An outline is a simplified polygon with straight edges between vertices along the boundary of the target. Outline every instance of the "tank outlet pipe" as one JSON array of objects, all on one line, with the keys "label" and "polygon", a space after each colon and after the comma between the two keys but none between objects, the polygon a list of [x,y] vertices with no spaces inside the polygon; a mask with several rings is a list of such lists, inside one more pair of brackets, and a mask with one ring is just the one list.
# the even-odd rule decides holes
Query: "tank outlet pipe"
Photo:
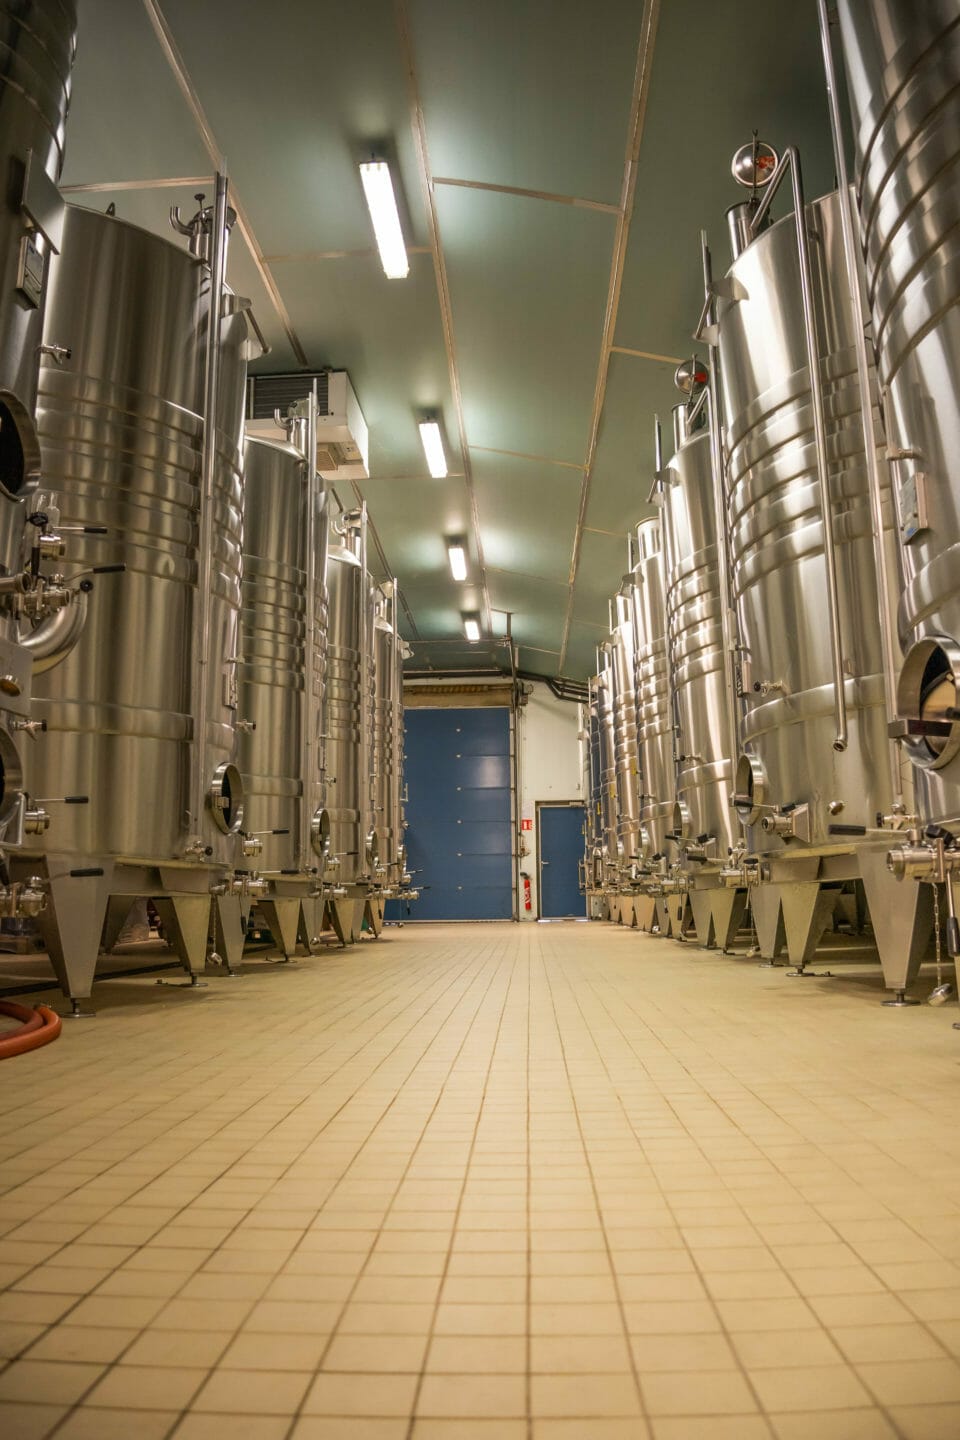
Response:
[{"label": "tank outlet pipe", "polygon": [[815,450],[822,524],[833,673],[835,735],[832,748],[841,752],[847,749],[848,735],[836,553],[831,500],[818,336],[802,174],[799,153],[795,146],[788,146],[776,167],[751,221],[751,232],[754,237],[758,234],[769,211],[772,200],[786,174],[790,174],[801,288],[801,296],[813,418]]},{"label": "tank outlet pipe", "polygon": [[192,676],[192,711],[194,726],[191,763],[190,817],[194,833],[188,848],[192,850],[201,840],[201,828],[206,799],[206,757],[209,704],[210,634],[212,604],[213,520],[221,346],[221,314],[224,290],[227,237],[227,177],[223,171],[217,171],[210,241],[208,251],[209,289],[207,342],[204,382],[204,407],[198,527],[197,607],[199,624],[195,628]]},{"label": "tank outlet pipe", "polygon": [[721,595],[721,630],[724,655],[724,672],[730,742],[735,750],[730,762],[734,765],[741,748],[739,707],[737,703],[736,671],[734,658],[738,645],[732,601],[731,565],[728,522],[728,498],[721,429],[721,412],[718,378],[719,362],[711,256],[706,231],[700,230],[701,254],[707,325],[701,327],[710,355],[706,395],[710,442],[710,451],[714,498],[719,576]]},{"label": "tank outlet pipe", "polygon": [[[898,666],[896,653],[895,624],[891,611],[890,569],[884,540],[883,501],[880,465],[873,423],[873,405],[870,382],[870,368],[862,285],[862,256],[854,228],[853,205],[844,147],[828,6],[825,0],[817,0],[819,22],[834,159],[840,192],[841,231],[853,319],[862,427],[872,524],[882,652],[882,673],[887,726],[897,718],[896,698]],[[899,744],[893,743],[890,749],[890,774],[894,808],[903,807],[903,790],[899,760]]]}]

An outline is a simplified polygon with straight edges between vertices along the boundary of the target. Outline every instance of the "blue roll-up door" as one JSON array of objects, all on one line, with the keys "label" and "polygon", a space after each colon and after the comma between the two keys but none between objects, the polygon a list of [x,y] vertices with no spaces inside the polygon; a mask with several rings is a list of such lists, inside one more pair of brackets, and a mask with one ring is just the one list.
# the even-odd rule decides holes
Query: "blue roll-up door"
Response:
[{"label": "blue roll-up door", "polygon": [[513,919],[514,910],[511,794],[510,711],[505,708],[479,709],[409,709],[405,715],[405,776],[409,799],[406,806],[408,865],[422,897],[412,905],[409,919],[418,920],[474,920]]}]

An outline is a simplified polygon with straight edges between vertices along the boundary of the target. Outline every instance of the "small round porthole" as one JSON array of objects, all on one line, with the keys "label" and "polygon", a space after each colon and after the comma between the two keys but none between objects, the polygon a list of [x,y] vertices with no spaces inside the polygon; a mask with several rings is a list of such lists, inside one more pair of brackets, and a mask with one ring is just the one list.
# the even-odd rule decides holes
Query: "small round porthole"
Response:
[{"label": "small round porthole", "polygon": [[244,787],[241,775],[236,766],[230,763],[224,763],[219,766],[214,774],[208,794],[208,801],[213,819],[218,828],[225,834],[236,834],[243,824],[244,804]]},{"label": "small round porthole", "polygon": [[311,821],[311,842],[314,852],[325,861],[330,858],[330,821],[328,813],[325,809],[317,809]]},{"label": "small round porthole", "polygon": [[734,807],[742,825],[751,826],[758,823],[766,800],[766,774],[762,763],[759,758],[748,752],[743,752],[738,758],[735,775]]},{"label": "small round porthole", "polygon": [[897,693],[898,710],[901,715],[927,722],[937,728],[929,734],[910,739],[905,743],[911,761],[922,768],[942,769],[960,752],[960,723],[954,718],[960,709],[960,646],[952,639],[938,635],[926,637],[914,644],[907,654],[898,680]]}]

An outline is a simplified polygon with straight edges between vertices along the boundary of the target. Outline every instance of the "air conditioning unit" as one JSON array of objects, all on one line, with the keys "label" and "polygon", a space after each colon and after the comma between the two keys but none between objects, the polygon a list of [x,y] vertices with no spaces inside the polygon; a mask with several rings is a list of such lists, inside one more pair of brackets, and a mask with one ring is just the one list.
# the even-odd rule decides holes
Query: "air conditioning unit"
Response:
[{"label": "air conditioning unit", "polygon": [[317,468],[324,478],[330,480],[360,480],[369,478],[368,461],[369,456],[368,429],[347,372],[343,371],[253,375],[247,381],[246,430],[248,434],[267,439],[278,439],[275,414],[287,415],[290,406],[307,398],[316,382],[318,406],[317,451]]}]

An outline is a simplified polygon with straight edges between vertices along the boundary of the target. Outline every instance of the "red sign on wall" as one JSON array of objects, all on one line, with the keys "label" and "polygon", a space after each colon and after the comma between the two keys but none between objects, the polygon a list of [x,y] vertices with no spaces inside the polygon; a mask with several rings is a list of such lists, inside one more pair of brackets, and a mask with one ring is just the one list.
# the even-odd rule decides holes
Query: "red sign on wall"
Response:
[{"label": "red sign on wall", "polygon": [[533,818],[521,818],[521,831],[525,832],[532,831],[533,827]]}]

